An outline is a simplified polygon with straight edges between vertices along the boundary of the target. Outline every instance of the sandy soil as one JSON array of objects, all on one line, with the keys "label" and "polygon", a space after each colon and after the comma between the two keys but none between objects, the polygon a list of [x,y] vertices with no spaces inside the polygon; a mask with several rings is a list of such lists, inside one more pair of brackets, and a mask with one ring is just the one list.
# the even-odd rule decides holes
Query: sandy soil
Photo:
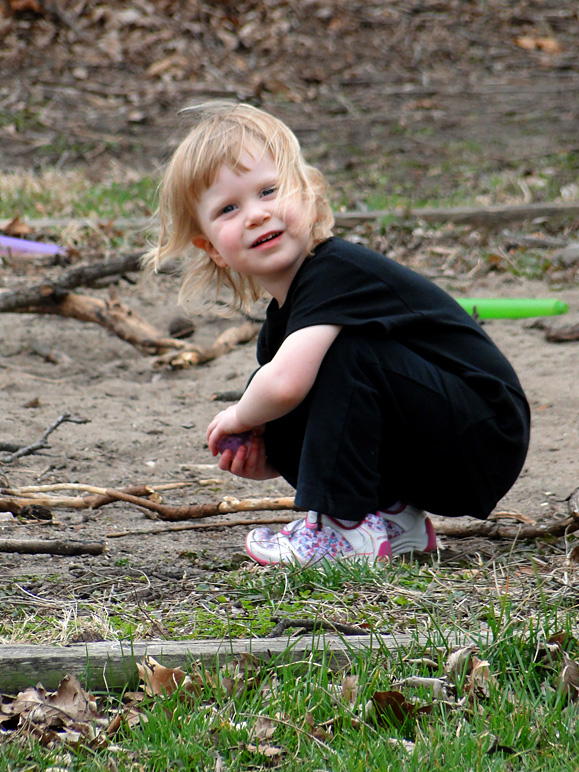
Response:
[{"label": "sandy soil", "polygon": [[[291,495],[291,489],[281,480],[252,483],[219,471],[204,442],[205,425],[222,406],[211,398],[217,392],[241,390],[255,365],[255,343],[247,344],[204,366],[182,371],[154,370],[150,360],[99,327],[61,318],[13,315],[1,316],[0,391],[3,407],[0,419],[0,437],[26,444],[36,441],[58,416],[66,412],[88,419],[88,424],[63,423],[49,438],[50,448],[0,468],[12,486],[65,482],[117,488],[139,483],[160,484],[174,481],[191,483],[190,487],[165,493],[164,501],[175,504],[202,503],[232,497]],[[546,342],[543,332],[522,319],[486,322],[486,329],[515,365],[534,409],[532,443],[523,474],[498,508],[517,512],[535,520],[565,510],[562,501],[579,483],[576,464],[579,456],[579,393],[577,386],[578,343],[555,344]],[[242,556],[245,527],[107,538],[112,532],[156,529],[160,526],[133,506],[119,503],[95,511],[55,510],[53,524],[13,520],[5,514],[0,527],[2,538],[64,538],[72,540],[107,539],[107,554],[97,557],[64,557],[0,554],[0,575],[4,581],[24,576],[66,576],[72,565],[110,567],[125,563],[149,575],[177,577],[234,562]],[[125,288],[123,298],[163,329],[173,316],[177,281],[163,276],[159,281]],[[470,295],[541,296],[548,290],[540,283],[490,275],[471,284]],[[236,320],[202,319],[194,339],[201,343],[208,342]],[[579,320],[579,289],[575,285],[559,293],[573,311],[564,321]]]}]

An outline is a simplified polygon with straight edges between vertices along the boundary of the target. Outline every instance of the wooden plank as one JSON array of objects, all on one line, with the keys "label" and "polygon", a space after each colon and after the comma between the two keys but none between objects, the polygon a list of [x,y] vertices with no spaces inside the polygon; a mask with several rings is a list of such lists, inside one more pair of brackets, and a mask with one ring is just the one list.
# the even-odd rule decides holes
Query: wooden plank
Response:
[{"label": "wooden plank", "polygon": [[[168,667],[185,667],[189,661],[201,661],[206,668],[217,667],[244,654],[251,654],[267,662],[275,657],[284,662],[325,658],[329,666],[338,667],[346,665],[361,654],[365,657],[380,654],[387,655],[412,646],[428,648],[455,646],[464,643],[480,642],[465,633],[448,632],[445,636],[437,632],[432,637],[417,634],[340,636],[333,634],[316,633],[295,637],[223,640],[216,639],[181,641],[132,641],[94,642],[67,646],[7,644],[0,646],[0,693],[12,694],[41,682],[47,690],[55,690],[66,673],[76,674],[87,690],[120,690],[136,683],[136,664],[147,654]],[[482,640],[486,640],[487,633],[481,633]]]},{"label": "wooden plank", "polygon": [[[455,222],[479,225],[495,226],[514,221],[544,217],[579,216],[579,202],[540,202],[536,203],[505,205],[448,207],[400,208],[364,212],[350,211],[334,213],[336,222],[339,227],[352,227],[357,224],[388,218],[401,219],[421,219],[431,222]],[[34,229],[40,229],[48,227],[66,227],[72,225],[80,226],[90,224],[90,218],[55,218],[26,219],[27,224]],[[157,229],[158,225],[153,218],[131,218],[119,217],[114,220],[114,226],[121,228],[129,228],[144,229],[148,227]],[[0,220],[0,229],[6,228],[11,220]]]},{"label": "wooden plank", "polygon": [[451,222],[476,225],[495,226],[514,221],[544,217],[549,218],[565,216],[577,216],[579,212],[579,202],[562,202],[560,203],[535,203],[515,205],[495,205],[484,207],[419,208],[411,209],[380,210],[365,212],[344,212],[335,214],[336,225],[343,227],[349,227],[366,222],[379,220],[389,217],[399,219],[420,219],[430,222]]}]

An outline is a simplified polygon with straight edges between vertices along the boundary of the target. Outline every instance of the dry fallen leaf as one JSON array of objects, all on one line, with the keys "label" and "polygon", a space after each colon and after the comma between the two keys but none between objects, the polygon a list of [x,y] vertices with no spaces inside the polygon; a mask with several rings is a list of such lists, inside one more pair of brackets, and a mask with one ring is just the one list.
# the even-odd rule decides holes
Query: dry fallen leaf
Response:
[{"label": "dry fallen leaf", "polygon": [[20,238],[24,238],[33,233],[33,229],[27,224],[21,220],[16,216],[2,229],[3,233],[8,236]]},{"label": "dry fallen leaf", "polygon": [[137,664],[139,675],[144,684],[145,690],[150,696],[167,696],[179,689],[195,696],[199,696],[203,685],[203,681],[200,674],[195,671],[191,677],[179,668],[168,668],[162,665],[151,656],[147,655],[142,662]]},{"label": "dry fallen leaf", "polygon": [[262,685],[263,678],[261,674],[261,665],[259,659],[250,653],[241,653],[238,658],[230,661],[224,668],[220,680],[221,685],[229,696],[239,696],[258,688]]},{"label": "dry fallen leaf", "polygon": [[60,683],[56,692],[48,693],[41,684],[22,691],[13,699],[3,697],[0,709],[0,722],[4,731],[30,732],[43,745],[66,742],[75,745],[82,740],[95,742],[109,722],[98,710],[94,696],[83,689],[76,676],[67,674]]},{"label": "dry fallen leaf", "polygon": [[431,705],[419,707],[408,701],[402,693],[395,690],[380,692],[375,692],[371,699],[367,705],[367,713],[371,714],[373,713],[380,725],[401,727],[410,720],[414,720],[419,716],[431,713],[432,709]]},{"label": "dry fallen leaf", "polygon": [[342,698],[345,703],[352,707],[356,704],[358,692],[358,677],[356,676],[349,675],[344,677],[342,684]]},{"label": "dry fallen leaf", "polygon": [[546,666],[553,666],[561,657],[565,647],[572,641],[576,642],[574,638],[569,636],[567,632],[562,631],[552,635],[545,641],[538,644],[535,652],[534,661],[536,664]]},{"label": "dry fallen leaf", "polygon": [[572,659],[564,652],[562,653],[563,661],[563,666],[559,678],[559,687],[562,692],[566,693],[571,703],[579,700],[579,663]]},{"label": "dry fallen leaf", "polygon": [[311,712],[307,711],[305,715],[305,721],[311,735],[318,740],[326,742],[332,739],[332,734],[322,727],[315,724],[313,716]]},{"label": "dry fallen leaf", "polygon": [[246,750],[252,753],[264,756],[269,759],[280,757],[286,751],[282,747],[249,743],[245,745]]},{"label": "dry fallen leaf", "polygon": [[477,696],[489,697],[490,693],[490,686],[496,684],[496,680],[492,675],[490,671],[490,666],[488,661],[478,659],[475,655],[472,658],[472,668],[468,685],[469,691]]},{"label": "dry fallen leaf", "polygon": [[278,725],[270,718],[266,716],[259,716],[256,721],[255,728],[254,726],[255,737],[259,740],[269,739],[274,733]]},{"label": "dry fallen leaf", "polygon": [[74,722],[89,721],[97,717],[96,700],[92,695],[84,691],[77,677],[73,675],[67,675],[62,679],[56,692],[47,693],[40,683],[37,687],[30,687],[24,691],[19,693],[12,705],[12,713],[20,715],[33,723],[48,727],[69,725]]},{"label": "dry fallen leaf", "polygon": [[478,651],[477,647],[473,645],[469,645],[455,649],[451,651],[444,666],[444,670],[447,675],[454,680],[458,677],[460,678],[463,674],[471,672],[472,666],[472,658],[474,653]]}]

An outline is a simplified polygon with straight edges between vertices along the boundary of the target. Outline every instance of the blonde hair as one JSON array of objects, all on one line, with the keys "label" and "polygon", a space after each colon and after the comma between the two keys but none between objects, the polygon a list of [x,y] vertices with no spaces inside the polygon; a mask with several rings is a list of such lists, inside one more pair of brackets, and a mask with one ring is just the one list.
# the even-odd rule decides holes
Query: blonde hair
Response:
[{"label": "blonde hair", "polygon": [[[331,235],[334,219],[328,202],[326,181],[320,171],[305,163],[297,137],[282,121],[253,106],[227,101],[215,101],[184,110],[194,116],[195,123],[170,160],[162,183],[159,202],[160,232],[157,247],[144,257],[146,262],[157,270],[169,259],[187,258],[179,296],[180,303],[194,297],[203,304],[215,305],[223,286],[233,290],[233,299],[226,303],[229,310],[245,309],[263,294],[262,288],[250,277],[216,265],[206,253],[192,246],[192,239],[203,235],[197,213],[200,197],[214,182],[223,164],[233,169],[243,169],[240,159],[245,150],[256,145],[271,153],[279,174],[278,200],[282,212],[285,201],[300,195],[305,204],[304,211],[310,225],[308,252]],[[213,298],[209,291],[212,286],[214,290]]]}]

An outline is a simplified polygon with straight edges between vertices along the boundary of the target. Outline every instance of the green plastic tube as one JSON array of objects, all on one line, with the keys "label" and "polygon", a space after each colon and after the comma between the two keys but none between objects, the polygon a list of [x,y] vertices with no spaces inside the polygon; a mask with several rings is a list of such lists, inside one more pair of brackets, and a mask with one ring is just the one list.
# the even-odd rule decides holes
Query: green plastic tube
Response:
[{"label": "green plastic tube", "polygon": [[558,299],[510,298],[456,298],[457,302],[470,314],[482,319],[512,319],[563,314],[569,310],[566,303]]}]

